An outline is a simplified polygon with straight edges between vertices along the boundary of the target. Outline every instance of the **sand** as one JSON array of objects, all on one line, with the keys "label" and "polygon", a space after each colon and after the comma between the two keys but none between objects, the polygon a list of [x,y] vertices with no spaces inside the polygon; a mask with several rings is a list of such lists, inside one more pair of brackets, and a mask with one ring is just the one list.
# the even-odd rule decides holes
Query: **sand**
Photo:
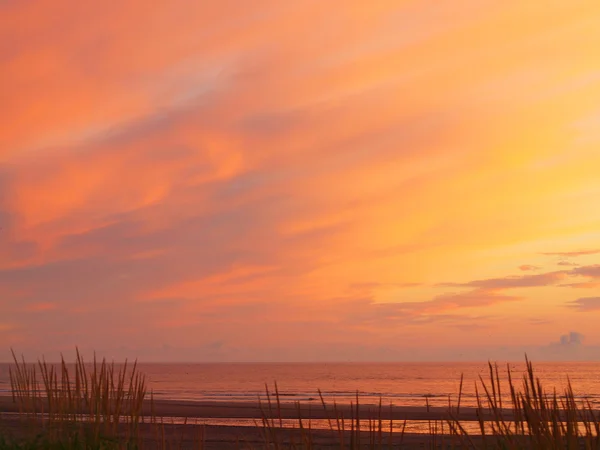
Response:
[{"label": "sand", "polygon": [[[262,407],[256,402],[221,402],[170,400],[154,400],[153,408],[155,415],[165,417],[186,417],[191,419],[202,418],[261,418],[263,415],[262,411],[268,412],[268,404],[263,403]],[[359,418],[364,419],[376,419],[380,417],[385,420],[443,420],[448,418],[448,408],[442,407],[396,406],[382,405],[380,412],[378,405],[368,405],[360,404],[359,409]],[[325,419],[334,417],[333,404],[327,404],[327,412],[320,402],[305,403],[298,406],[292,403],[281,402],[280,413],[282,419],[298,419],[300,414],[301,418]],[[0,411],[9,412],[18,412],[18,408],[13,402],[11,396],[0,396]],[[461,420],[477,420],[474,408],[461,407],[459,413]],[[337,414],[348,419],[352,416],[350,405],[337,405]],[[150,415],[152,411],[152,406],[149,400],[144,402],[143,415]],[[279,418],[274,401],[271,405],[275,415]],[[511,417],[508,410],[507,412],[507,419]]]},{"label": "sand", "polygon": [[[202,430],[206,449],[262,448],[264,440],[263,427],[247,426],[207,425],[199,427],[193,423],[202,423],[202,419],[258,419],[259,424],[264,411],[268,411],[268,405],[263,404],[263,408],[256,402],[219,402],[155,400],[153,407],[155,415],[165,419],[164,432],[167,439],[177,443],[176,448],[196,448],[193,443],[198,441],[198,433]],[[396,406],[391,408],[383,406],[380,412],[378,405],[359,405],[359,415],[360,419],[405,420],[424,420],[439,421],[448,418],[447,408],[406,407]],[[306,419],[326,419],[335,417],[332,405],[325,411],[320,403],[306,404],[299,407],[291,403],[283,402],[278,413],[273,404],[273,416],[277,419],[296,419],[300,416]],[[402,440],[403,448],[426,448],[434,439],[431,435],[394,433],[393,440],[397,446]],[[339,448],[340,434],[329,430],[314,430],[311,434],[316,448]],[[278,432],[282,442],[286,443],[302,441],[303,436],[299,429],[283,429]],[[160,427],[150,424],[144,424],[141,430],[147,444],[156,442]],[[11,397],[0,397],[0,411],[6,413],[16,413],[18,410]],[[11,429],[18,430],[20,422],[16,414],[3,414],[2,423]],[[353,415],[349,405],[338,405],[337,410],[338,417],[350,419]],[[460,420],[476,420],[475,410],[471,408],[461,408]],[[188,425],[168,424],[171,417],[188,419]],[[149,416],[153,408],[149,401],[144,404],[144,414]],[[362,438],[366,445],[373,436],[365,431]],[[382,439],[387,443],[388,437],[384,431]],[[350,432],[344,436],[347,443],[350,439]],[[384,430],[390,425],[384,423]]]}]

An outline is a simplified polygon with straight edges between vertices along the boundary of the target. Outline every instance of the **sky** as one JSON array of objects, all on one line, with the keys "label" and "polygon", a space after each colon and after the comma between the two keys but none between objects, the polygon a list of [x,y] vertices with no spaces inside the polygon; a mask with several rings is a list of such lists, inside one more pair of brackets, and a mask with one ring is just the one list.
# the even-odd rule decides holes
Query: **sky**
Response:
[{"label": "sky", "polygon": [[600,359],[600,35],[598,2],[462,0],[458,2],[274,0],[200,2],[192,0],[100,2],[68,0],[4,0],[0,8],[0,361],[11,360],[10,348],[28,359],[70,357],[77,345],[83,354],[151,361],[393,361],[510,359],[569,360]]}]

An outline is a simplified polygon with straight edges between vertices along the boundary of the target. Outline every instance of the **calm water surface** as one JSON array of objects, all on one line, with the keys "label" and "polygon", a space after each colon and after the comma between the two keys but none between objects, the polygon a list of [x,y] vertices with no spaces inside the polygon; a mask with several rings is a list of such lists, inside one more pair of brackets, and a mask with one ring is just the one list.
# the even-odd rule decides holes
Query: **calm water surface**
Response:
[{"label": "calm water surface", "polygon": [[[265,398],[265,384],[273,391],[276,380],[282,401],[318,402],[318,388],[328,402],[348,403],[354,400],[357,390],[362,404],[376,404],[381,397],[384,404],[424,406],[427,400],[430,405],[446,406],[449,398],[456,403],[461,374],[465,374],[462,403],[465,407],[475,405],[474,386],[480,375],[486,380],[489,376],[487,363],[263,363],[168,364],[167,364],[139,364],[139,369],[146,374],[149,387],[157,398],[163,399],[219,401],[255,401],[258,397]],[[555,387],[561,392],[569,377],[577,396],[586,397],[600,408],[600,362],[583,363],[536,363],[535,367],[537,374],[549,390]],[[11,392],[7,364],[0,364],[0,394]],[[512,378],[520,385],[525,368],[525,363],[509,364]],[[506,380],[507,368],[504,364],[500,369],[500,375]]]}]

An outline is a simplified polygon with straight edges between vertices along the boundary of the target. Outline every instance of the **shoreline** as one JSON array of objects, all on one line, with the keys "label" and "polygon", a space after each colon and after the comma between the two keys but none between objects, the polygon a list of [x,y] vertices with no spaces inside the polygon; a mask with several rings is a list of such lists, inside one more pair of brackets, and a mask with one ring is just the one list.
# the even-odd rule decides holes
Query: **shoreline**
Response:
[{"label": "shoreline", "polygon": [[[271,438],[276,435],[282,449],[307,438],[306,419],[322,420],[321,427],[310,428],[310,439],[315,448],[340,448],[340,439],[343,434],[344,442],[349,443],[351,439],[358,439],[365,444],[381,438],[385,444],[391,442],[394,448],[416,449],[444,443],[459,449],[464,437],[449,435],[450,430],[446,420],[451,418],[447,407],[389,406],[359,405],[357,416],[355,405],[337,405],[335,411],[331,403],[325,411],[322,405],[296,405],[290,402],[281,402],[278,410],[276,400],[271,402],[272,410],[268,411],[268,404],[263,403],[262,407],[256,402],[234,402],[159,400],[144,400],[142,415],[149,418],[153,412],[159,420],[155,423],[146,422],[140,424],[140,439],[150,448],[163,437],[177,444],[175,448],[198,448],[199,437],[205,450],[251,448],[263,448],[266,434]],[[27,419],[19,414],[18,408],[11,396],[0,396],[0,429],[10,435],[18,436],[27,431]],[[479,418],[475,408],[461,407],[458,414],[453,410],[452,418],[476,425]],[[242,425],[232,420],[230,424],[210,423],[210,419],[256,419],[256,424]],[[348,421],[356,419],[361,419],[361,432],[352,434]],[[430,427],[425,426],[420,433],[410,426],[411,421],[429,422]],[[338,432],[335,417],[343,417],[346,423],[345,432]],[[279,427],[279,419],[297,421],[293,427]],[[274,421],[268,431],[262,425],[261,418],[266,416]],[[382,433],[365,431],[378,424],[381,418]],[[469,439],[476,443],[482,439],[481,435],[470,434]],[[504,420],[511,420],[512,415],[507,409]],[[304,431],[298,425],[298,418],[303,418]],[[331,418],[332,428],[322,425]],[[405,420],[408,425],[404,432],[400,427]],[[394,421],[393,432],[390,434],[390,420]],[[170,420],[186,418],[186,423]],[[493,418],[484,413],[483,420]],[[369,422],[369,428],[364,425]]]},{"label": "shoreline", "polygon": [[[333,403],[326,403],[326,411],[321,403],[315,404],[298,404],[287,401],[280,401],[278,408],[277,400],[272,398],[270,411],[268,402],[249,401],[245,402],[234,401],[229,402],[156,399],[152,401],[148,399],[144,400],[142,411],[143,416],[150,416],[154,413],[155,417],[171,418],[204,419],[260,419],[265,416],[290,420],[305,419],[333,419],[337,416],[347,419],[356,418],[357,405],[343,404],[337,404],[334,409]],[[385,405],[364,405],[359,403],[358,410],[358,418],[365,420],[420,421],[425,420],[438,421],[450,418],[448,407]],[[463,421],[478,421],[476,408],[470,407],[461,407],[458,413],[453,406],[452,416]],[[10,396],[0,396],[0,412],[18,413],[19,409]],[[513,410],[505,409],[504,419],[511,420]],[[484,412],[484,420],[488,416]]]},{"label": "shoreline", "polygon": [[[172,424],[156,425],[145,423],[140,425],[141,448],[160,448],[164,438],[167,448],[214,450],[237,450],[244,449],[248,450],[265,448],[265,435],[262,427],[212,425]],[[380,439],[384,446],[390,443],[393,448],[400,448],[408,450],[428,448],[432,444],[445,442],[454,444],[456,449],[461,442],[459,437],[425,434],[395,432],[391,435],[384,429]],[[340,434],[336,431],[317,429],[311,429],[310,435],[311,448],[340,449]],[[279,449],[292,449],[308,437],[299,428],[276,428],[271,430],[271,436],[276,433]],[[22,435],[23,429],[21,419],[0,419],[0,427],[2,431],[8,430],[11,435],[16,436]],[[360,441],[364,446],[372,441],[373,435],[367,431],[360,431]],[[351,432],[347,430],[344,434],[345,449],[352,440]],[[376,436],[376,442],[380,437]],[[475,443],[479,438],[475,437]]]}]

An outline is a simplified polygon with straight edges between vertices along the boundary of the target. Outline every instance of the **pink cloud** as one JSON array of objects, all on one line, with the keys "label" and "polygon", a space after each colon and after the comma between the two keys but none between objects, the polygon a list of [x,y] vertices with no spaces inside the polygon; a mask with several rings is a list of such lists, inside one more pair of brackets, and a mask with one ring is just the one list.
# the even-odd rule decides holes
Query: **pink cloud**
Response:
[{"label": "pink cloud", "polygon": [[554,285],[568,276],[569,272],[565,271],[556,271],[545,273],[532,275],[512,276],[476,280],[465,283],[443,283],[439,286],[476,287],[475,288],[495,290],[529,287],[538,287]]},{"label": "pink cloud", "polygon": [[571,283],[561,284],[558,286],[563,287],[568,287],[586,289],[591,289],[595,288],[600,287],[600,282],[579,282],[577,283]]},{"label": "pink cloud", "polygon": [[583,297],[568,303],[568,306],[582,312],[595,311],[600,310],[600,297]]},{"label": "pink cloud", "polygon": [[583,276],[593,278],[600,278],[600,263],[595,265],[590,265],[578,267],[569,272],[570,274],[579,276]]},{"label": "pink cloud", "polygon": [[557,265],[562,266],[578,266],[579,264],[573,262],[565,261],[559,261],[557,264]]},{"label": "pink cloud", "polygon": [[571,251],[563,252],[545,252],[541,254],[551,256],[568,257],[573,257],[589,255],[599,254],[600,250],[598,249],[592,249],[590,250]]},{"label": "pink cloud", "polygon": [[529,271],[538,270],[541,268],[538,266],[526,264],[524,265],[519,266],[519,269],[522,271]]}]

